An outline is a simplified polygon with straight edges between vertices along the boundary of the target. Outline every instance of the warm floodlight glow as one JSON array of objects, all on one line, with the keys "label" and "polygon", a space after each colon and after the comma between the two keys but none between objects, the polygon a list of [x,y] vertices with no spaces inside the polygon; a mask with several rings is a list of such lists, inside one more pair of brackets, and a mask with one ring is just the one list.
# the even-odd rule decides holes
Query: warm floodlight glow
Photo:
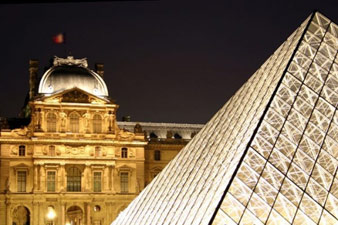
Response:
[{"label": "warm floodlight glow", "polygon": [[72,224],[68,222],[67,221],[65,225],[70,225]]},{"label": "warm floodlight glow", "polygon": [[53,220],[56,216],[55,209],[54,211],[53,207],[48,207],[47,217],[49,220]]},{"label": "warm floodlight glow", "polygon": [[186,146],[118,217],[112,225],[139,224],[226,224],[230,225],[245,224],[263,225],[268,224],[338,224],[338,182],[337,175],[338,155],[337,151],[338,141],[338,55],[338,26],[318,12],[313,14],[299,27],[253,75]]}]

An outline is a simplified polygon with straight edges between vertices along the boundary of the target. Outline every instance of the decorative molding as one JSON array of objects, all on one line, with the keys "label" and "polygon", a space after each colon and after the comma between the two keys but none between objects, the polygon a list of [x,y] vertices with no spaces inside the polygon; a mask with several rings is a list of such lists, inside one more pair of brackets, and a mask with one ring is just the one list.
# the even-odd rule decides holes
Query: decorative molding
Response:
[{"label": "decorative molding", "polygon": [[67,56],[67,58],[61,58],[56,56],[54,57],[53,66],[58,66],[67,65],[71,66],[73,65],[80,66],[85,68],[89,67],[88,66],[87,58],[78,59],[74,59],[74,57],[72,56]]}]

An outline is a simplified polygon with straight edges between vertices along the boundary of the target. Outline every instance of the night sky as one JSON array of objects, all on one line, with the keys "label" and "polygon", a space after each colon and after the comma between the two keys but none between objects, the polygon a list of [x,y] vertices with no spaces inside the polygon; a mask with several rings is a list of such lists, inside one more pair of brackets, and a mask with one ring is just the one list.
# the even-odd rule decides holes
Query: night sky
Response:
[{"label": "night sky", "polygon": [[[252,1],[245,2],[215,1],[169,1],[129,1],[26,4],[0,4],[0,48],[1,52],[0,89],[0,116],[15,117],[19,112],[28,91],[28,59],[37,59],[40,63],[40,77],[53,56],[65,57],[69,52],[76,58],[87,58],[90,68],[94,69],[94,64],[99,61],[105,64],[105,80],[111,97],[119,104],[118,119],[129,114],[132,121],[198,123],[206,123],[260,66],[312,12],[315,8],[338,24],[338,1],[311,1]],[[60,32],[66,32],[66,44],[57,45],[52,42],[52,36]]]}]

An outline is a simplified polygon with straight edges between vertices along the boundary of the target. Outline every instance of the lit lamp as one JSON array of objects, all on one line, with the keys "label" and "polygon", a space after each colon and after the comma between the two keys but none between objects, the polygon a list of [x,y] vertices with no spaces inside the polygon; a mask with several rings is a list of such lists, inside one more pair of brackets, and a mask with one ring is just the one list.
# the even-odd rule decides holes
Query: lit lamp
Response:
[{"label": "lit lamp", "polygon": [[56,215],[55,211],[53,207],[48,207],[47,218],[50,220],[55,220],[53,219],[57,216]]}]

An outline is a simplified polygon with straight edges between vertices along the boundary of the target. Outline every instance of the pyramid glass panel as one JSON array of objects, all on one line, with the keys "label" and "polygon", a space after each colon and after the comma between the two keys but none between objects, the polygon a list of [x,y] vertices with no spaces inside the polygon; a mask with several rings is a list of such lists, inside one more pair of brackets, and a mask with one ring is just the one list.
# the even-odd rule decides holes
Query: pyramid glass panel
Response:
[{"label": "pyramid glass panel", "polygon": [[337,111],[338,97],[338,71],[337,60],[338,26],[316,11],[298,28],[228,101],[193,139],[116,219],[112,224],[289,224],[338,224],[337,174],[338,160],[338,115]]}]

